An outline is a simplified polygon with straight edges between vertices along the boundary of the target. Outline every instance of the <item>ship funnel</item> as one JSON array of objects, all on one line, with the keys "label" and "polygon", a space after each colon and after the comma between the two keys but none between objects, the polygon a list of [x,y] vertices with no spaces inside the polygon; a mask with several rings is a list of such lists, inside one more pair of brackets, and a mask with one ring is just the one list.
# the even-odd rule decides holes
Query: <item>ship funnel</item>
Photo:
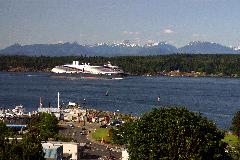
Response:
[{"label": "ship funnel", "polygon": [[79,65],[79,61],[75,61],[76,65]]}]

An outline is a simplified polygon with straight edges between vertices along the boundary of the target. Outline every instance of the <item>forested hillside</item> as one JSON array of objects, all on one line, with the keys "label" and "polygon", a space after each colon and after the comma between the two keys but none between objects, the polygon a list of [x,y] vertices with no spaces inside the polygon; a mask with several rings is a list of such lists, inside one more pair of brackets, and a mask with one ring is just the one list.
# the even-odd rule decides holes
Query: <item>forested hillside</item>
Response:
[{"label": "forested hillside", "polygon": [[98,65],[102,65],[108,61],[110,61],[112,64],[120,66],[124,71],[132,75],[148,75],[146,74],[156,75],[172,71],[179,70],[179,72],[186,72],[191,73],[192,71],[197,72],[203,73],[207,75],[232,76],[240,76],[240,55],[205,55],[199,54],[195,55],[191,54],[177,54],[173,55],[149,56],[132,56],[110,57],[93,57],[77,56],[55,57],[50,57],[42,56],[38,57],[20,56],[0,56],[0,71],[50,71],[54,66],[58,65],[62,65],[68,63],[72,63],[73,60],[77,60],[81,63],[88,63]]}]

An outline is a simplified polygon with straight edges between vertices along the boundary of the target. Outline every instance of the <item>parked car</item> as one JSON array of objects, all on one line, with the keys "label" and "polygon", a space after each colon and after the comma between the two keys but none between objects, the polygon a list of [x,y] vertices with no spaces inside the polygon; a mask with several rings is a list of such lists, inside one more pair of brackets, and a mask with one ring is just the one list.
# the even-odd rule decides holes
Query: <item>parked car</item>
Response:
[{"label": "parked car", "polygon": [[69,127],[74,128],[74,125],[72,124],[70,124]]},{"label": "parked car", "polygon": [[107,128],[107,126],[108,125],[104,124],[99,127],[101,128]]}]

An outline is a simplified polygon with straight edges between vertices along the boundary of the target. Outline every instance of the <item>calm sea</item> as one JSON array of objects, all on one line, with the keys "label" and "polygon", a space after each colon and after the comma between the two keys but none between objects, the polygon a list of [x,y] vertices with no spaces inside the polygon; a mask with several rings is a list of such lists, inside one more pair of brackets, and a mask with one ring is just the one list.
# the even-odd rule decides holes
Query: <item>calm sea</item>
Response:
[{"label": "calm sea", "polygon": [[[49,102],[55,107],[57,103],[57,92],[60,92],[61,103],[66,104],[69,102],[75,102],[81,104],[86,107],[113,111],[119,110],[121,112],[126,113],[130,113],[138,115],[151,110],[151,108],[162,106],[182,106],[187,108],[192,111],[201,113],[205,116],[214,121],[220,128],[229,129],[233,115],[236,111],[240,110],[240,79],[232,78],[199,78],[177,77],[128,77],[122,80],[100,80],[80,79],[68,77],[53,77],[46,73],[18,73],[0,72],[0,107],[11,108],[17,105],[23,104],[28,111],[36,110],[39,104],[39,98],[43,97],[45,106],[48,106]],[[161,97],[159,102],[156,97]],[[106,92],[108,92],[108,96],[106,96]],[[83,99],[87,99],[84,103]]]}]

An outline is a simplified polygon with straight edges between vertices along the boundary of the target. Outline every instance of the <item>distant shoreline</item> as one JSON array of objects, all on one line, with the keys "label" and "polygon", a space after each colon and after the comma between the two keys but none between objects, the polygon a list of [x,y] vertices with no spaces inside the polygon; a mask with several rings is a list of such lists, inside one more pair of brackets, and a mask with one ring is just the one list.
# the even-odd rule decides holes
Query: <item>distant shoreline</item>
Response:
[{"label": "distant shoreline", "polygon": [[114,65],[118,66],[126,73],[131,76],[159,76],[182,77],[228,77],[233,78],[240,77],[240,55],[214,55],[200,54],[196,55],[192,54],[176,54],[174,55],[166,55],[144,56],[134,56],[112,57],[91,57],[77,56],[55,57],[50,57],[42,56],[38,57],[22,56],[0,56],[0,71],[17,72],[50,72],[52,68],[59,65],[63,65],[77,60],[82,63],[86,62],[95,65],[103,65],[109,61]]},{"label": "distant shoreline", "polygon": [[[162,72],[161,72],[157,74],[144,74],[140,75],[134,74],[129,74],[129,76],[133,76],[142,77],[140,76],[151,77],[159,76],[166,77],[199,77],[206,77],[223,78],[239,78],[240,76],[239,76],[236,74],[234,74],[230,76],[224,75],[220,73],[221,74],[207,74],[204,72],[196,72],[192,71],[191,73],[187,72],[181,72],[177,70],[178,71]],[[0,71],[1,72],[18,73],[25,73],[29,72],[42,73],[53,73],[50,70],[52,69],[39,70],[37,71],[29,69],[17,67],[18,68],[13,68],[10,70],[4,71]]]}]

